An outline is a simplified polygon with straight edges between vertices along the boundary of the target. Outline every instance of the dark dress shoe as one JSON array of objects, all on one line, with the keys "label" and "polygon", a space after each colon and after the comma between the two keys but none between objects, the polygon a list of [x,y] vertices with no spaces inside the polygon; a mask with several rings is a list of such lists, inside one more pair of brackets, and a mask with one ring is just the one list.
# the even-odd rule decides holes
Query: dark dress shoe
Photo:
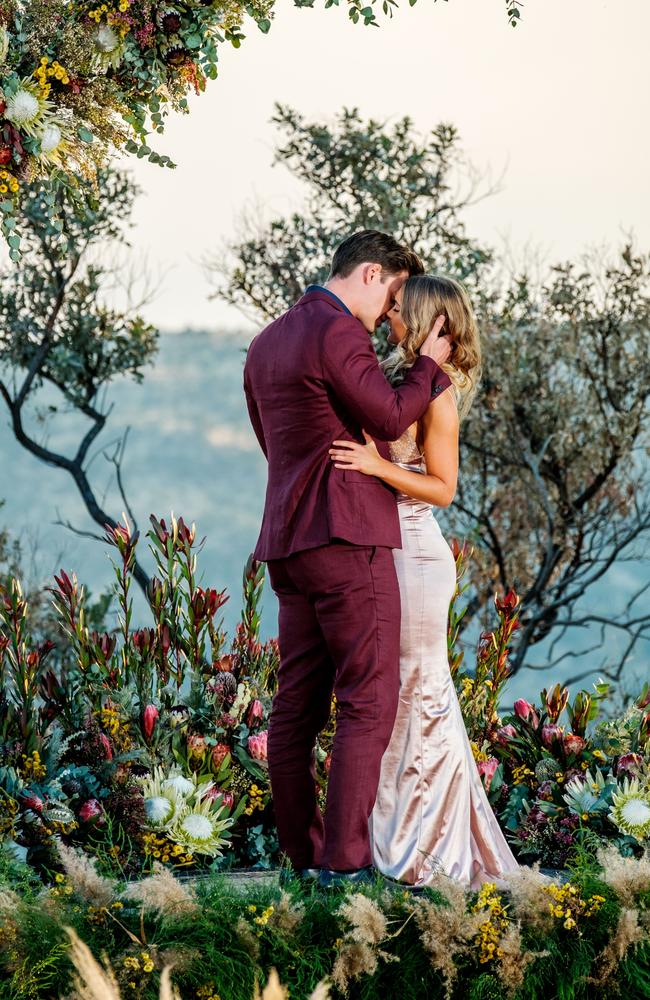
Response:
[{"label": "dark dress shoe", "polygon": [[320,869],[316,868],[307,868],[298,870],[291,868],[281,868],[279,876],[279,882],[281,887],[298,882],[307,885],[319,883]]},{"label": "dark dress shoe", "polygon": [[329,869],[321,869],[320,873],[319,884],[321,888],[328,889],[350,886],[354,887],[366,885],[374,883],[378,874],[374,866],[370,865],[363,868],[351,871],[337,871]]}]

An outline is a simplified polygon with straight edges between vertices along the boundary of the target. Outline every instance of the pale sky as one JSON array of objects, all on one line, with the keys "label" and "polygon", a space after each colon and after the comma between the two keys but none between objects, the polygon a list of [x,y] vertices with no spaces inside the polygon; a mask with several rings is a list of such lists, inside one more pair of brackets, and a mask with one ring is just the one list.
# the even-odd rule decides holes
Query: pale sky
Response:
[{"label": "pale sky", "polygon": [[477,166],[498,176],[505,167],[502,192],[467,211],[468,233],[497,248],[507,243],[515,260],[532,246],[551,262],[576,255],[593,245],[618,247],[627,231],[635,232],[640,249],[650,250],[650,141],[648,128],[650,1],[639,0],[527,0],[519,28],[508,26],[504,0],[421,0],[411,9],[405,0],[393,19],[377,29],[351,25],[343,8],[295,9],[289,0],[278,0],[274,25],[266,37],[251,23],[242,49],[221,48],[221,76],[193,101],[190,115],[173,117],[154,147],[179,163],[174,172],[128,158],[128,162],[145,191],[136,208],[135,255],[144,256],[153,272],[168,272],[156,301],[145,309],[147,317],[166,331],[188,326],[224,329],[246,325],[238,312],[208,298],[208,285],[200,264],[201,257],[233,236],[242,209],[259,206],[268,219],[300,205],[301,191],[284,167],[272,167],[274,130],[269,123],[275,100],[291,104],[312,119],[330,119],[344,106],[358,106],[362,113],[384,119],[408,114],[422,133],[444,120],[457,125],[467,157]]}]

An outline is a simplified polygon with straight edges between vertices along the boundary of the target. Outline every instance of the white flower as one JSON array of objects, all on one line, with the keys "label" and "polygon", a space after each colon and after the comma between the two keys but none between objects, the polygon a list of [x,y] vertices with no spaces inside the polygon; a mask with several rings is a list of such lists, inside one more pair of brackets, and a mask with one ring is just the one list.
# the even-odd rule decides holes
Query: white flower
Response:
[{"label": "white flower", "polygon": [[614,793],[612,797],[612,807],[609,813],[609,818],[620,831],[641,840],[650,836],[650,791],[642,788],[637,778],[631,779],[625,778],[622,789]]},{"label": "white flower", "polygon": [[200,798],[192,807],[185,802],[177,821],[169,831],[169,837],[183,848],[185,852],[193,854],[197,853],[215,857],[222,855],[222,848],[227,841],[225,833],[233,822],[230,818],[220,819],[222,808],[219,802],[214,803],[205,798]]},{"label": "white flower", "polygon": [[145,799],[145,814],[148,821],[151,825],[158,826],[163,826],[171,818],[174,811],[174,806],[170,799],[163,796],[153,796]]},{"label": "white flower", "polygon": [[41,144],[41,149],[44,154],[49,154],[56,150],[62,140],[62,136],[61,129],[55,124],[49,124],[44,128],[40,138]]},{"label": "white flower", "polygon": [[164,788],[162,768],[156,768],[152,773],[138,780],[143,790],[145,815],[148,827],[160,831],[167,828],[177,818],[179,810],[179,798],[173,787]]},{"label": "white flower", "polygon": [[192,794],[195,790],[195,786],[193,782],[185,777],[181,774],[173,774],[162,782],[162,788],[166,790],[168,789],[172,790],[179,796],[184,797]]},{"label": "white flower", "polygon": [[19,126],[33,123],[41,115],[41,106],[39,100],[33,93],[26,89],[20,88],[15,94],[7,98],[7,106],[5,112],[5,118]]},{"label": "white flower", "polygon": [[112,27],[106,24],[101,24],[95,32],[95,45],[100,52],[108,54],[114,52],[118,47],[120,43],[119,37]]}]

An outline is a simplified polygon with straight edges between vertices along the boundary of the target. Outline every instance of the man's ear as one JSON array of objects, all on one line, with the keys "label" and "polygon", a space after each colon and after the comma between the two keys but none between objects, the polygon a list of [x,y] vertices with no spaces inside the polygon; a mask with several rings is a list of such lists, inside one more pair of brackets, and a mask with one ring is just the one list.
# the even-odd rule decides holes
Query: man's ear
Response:
[{"label": "man's ear", "polygon": [[362,265],[362,278],[364,284],[369,284],[381,278],[382,269],[380,264],[371,262]]}]

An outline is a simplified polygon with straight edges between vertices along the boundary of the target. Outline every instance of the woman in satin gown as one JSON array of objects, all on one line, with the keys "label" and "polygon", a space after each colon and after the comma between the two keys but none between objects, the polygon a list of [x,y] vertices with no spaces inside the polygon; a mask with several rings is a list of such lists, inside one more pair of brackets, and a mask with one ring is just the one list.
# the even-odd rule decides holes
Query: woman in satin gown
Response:
[{"label": "woman in satin gown", "polygon": [[393,352],[383,364],[387,378],[396,385],[417,356],[417,349],[432,328],[451,337],[451,360],[444,366],[453,384],[431,402],[425,416],[390,445],[391,462],[382,458],[367,434],[366,445],[340,441],[334,442],[330,454],[337,467],[354,468],[384,480],[396,490],[403,548],[394,550],[401,605],[400,698],[394,730],[383,760],[377,797],[370,823],[374,865],[386,876],[419,888],[441,873],[475,890],[487,881],[501,885],[518,866],[488,800],[472,752],[449,667],[447,645],[448,612],[456,581],[455,560],[434,515],[434,507],[446,507],[452,502],[457,482],[459,423],[469,410],[480,376],[480,340],[469,298],[463,286],[448,277],[426,275],[411,277],[398,293],[388,317]]}]

